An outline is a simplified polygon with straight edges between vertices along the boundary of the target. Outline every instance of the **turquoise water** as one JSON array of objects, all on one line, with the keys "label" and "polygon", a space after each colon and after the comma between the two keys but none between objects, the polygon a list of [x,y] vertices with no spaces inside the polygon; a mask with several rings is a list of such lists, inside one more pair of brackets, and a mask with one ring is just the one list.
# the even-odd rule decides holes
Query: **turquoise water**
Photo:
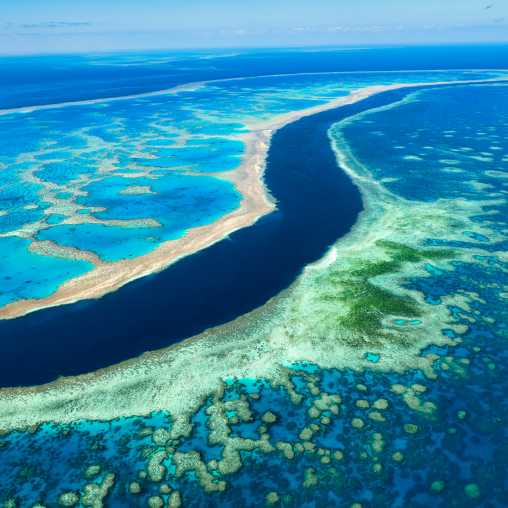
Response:
[{"label": "turquoise water", "polygon": [[0,297],[0,305],[5,305],[14,301],[22,299],[41,298],[55,291],[65,281],[79,276],[93,269],[93,265],[87,261],[64,259],[38,255],[27,251],[30,241],[26,239],[22,239],[15,237],[0,238],[0,250],[1,254],[0,273],[1,286]]},{"label": "turquoise water", "polygon": [[379,354],[367,353],[366,356],[366,360],[375,363],[379,362],[380,356]]},{"label": "turquoise water", "polygon": [[[57,244],[95,252],[104,261],[116,261],[149,253],[164,241],[179,238],[185,234],[189,228],[209,224],[237,207],[241,198],[230,182],[210,177],[197,178],[186,175],[175,175],[171,177],[127,179],[123,177],[113,177],[93,183],[83,188],[94,198],[86,197],[76,199],[76,203],[103,207],[108,210],[94,214],[99,219],[112,220],[129,218],[129,220],[152,218],[160,222],[161,226],[151,227],[116,227],[112,225],[93,224],[61,225],[42,230],[35,238],[39,240],[51,240]],[[146,195],[127,195],[118,193],[127,188],[128,184],[150,187],[152,193]]]},{"label": "turquoise water", "polygon": [[[151,159],[146,162],[137,162],[138,166],[170,167],[189,166],[190,164],[192,170],[200,170],[208,173],[234,170],[238,167],[241,161],[240,157],[244,151],[244,146],[242,141],[217,138],[193,138],[191,142],[179,148],[160,148],[153,153],[159,158],[155,160]],[[152,142],[149,146],[153,146]]]}]

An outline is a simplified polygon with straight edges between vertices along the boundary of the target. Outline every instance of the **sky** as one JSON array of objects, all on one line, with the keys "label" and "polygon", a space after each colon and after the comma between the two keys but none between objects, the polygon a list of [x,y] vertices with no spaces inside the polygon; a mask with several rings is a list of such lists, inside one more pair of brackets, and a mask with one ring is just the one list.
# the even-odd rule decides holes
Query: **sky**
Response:
[{"label": "sky", "polygon": [[508,42],[508,2],[474,0],[212,0],[0,0],[0,54],[25,54],[45,52],[63,52],[127,50],[137,49],[294,46],[341,44],[479,42]]}]

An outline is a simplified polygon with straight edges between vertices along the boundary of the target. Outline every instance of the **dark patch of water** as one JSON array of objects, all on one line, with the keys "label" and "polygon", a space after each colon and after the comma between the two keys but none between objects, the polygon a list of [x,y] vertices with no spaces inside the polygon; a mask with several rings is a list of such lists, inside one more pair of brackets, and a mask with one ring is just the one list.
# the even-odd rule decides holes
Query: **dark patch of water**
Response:
[{"label": "dark patch of water", "polygon": [[163,348],[211,328],[231,321],[261,306],[293,283],[306,265],[321,258],[332,243],[350,231],[362,208],[360,193],[348,176],[338,167],[327,133],[331,125],[349,116],[396,101],[416,89],[386,92],[357,103],[303,118],[277,131],[272,140],[267,162],[265,182],[278,202],[278,211],[260,219],[255,225],[233,233],[230,238],[183,259],[165,271],[135,281],[101,299],[37,311],[21,318],[0,322],[0,335],[4,338],[0,358],[0,386],[28,386],[53,381],[59,376],[77,375],[103,368],[140,355],[144,352]]}]

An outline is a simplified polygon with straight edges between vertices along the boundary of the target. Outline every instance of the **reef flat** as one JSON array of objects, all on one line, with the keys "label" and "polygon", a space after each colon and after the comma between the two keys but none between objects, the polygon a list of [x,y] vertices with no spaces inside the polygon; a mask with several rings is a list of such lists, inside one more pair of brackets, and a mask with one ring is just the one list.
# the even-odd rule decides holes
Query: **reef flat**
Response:
[{"label": "reef flat", "polygon": [[[353,230],[333,245],[323,259],[308,266],[289,289],[252,313],[179,344],[97,372],[38,387],[5,389],[0,392],[0,424],[5,436],[0,452],[4,457],[3,478],[11,478],[3,494],[5,502],[89,504],[93,495],[113,506],[147,503],[151,506],[299,506],[312,501],[317,506],[407,506],[409,502],[430,506],[479,506],[490,500],[506,505],[506,396],[506,304],[508,287],[506,245],[506,87],[505,83],[388,90],[366,98],[370,109],[337,122],[328,132],[339,165],[362,191],[364,210]],[[72,473],[64,480],[53,459],[67,445]],[[27,458],[29,446],[49,449],[45,462]],[[275,133],[272,144],[289,129],[305,128],[305,118]]]}]

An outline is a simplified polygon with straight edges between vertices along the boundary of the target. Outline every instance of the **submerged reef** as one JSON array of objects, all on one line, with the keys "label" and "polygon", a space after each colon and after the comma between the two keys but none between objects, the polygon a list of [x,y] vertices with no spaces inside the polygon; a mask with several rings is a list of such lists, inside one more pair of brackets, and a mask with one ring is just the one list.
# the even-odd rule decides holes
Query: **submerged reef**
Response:
[{"label": "submerged reef", "polygon": [[[450,377],[430,379],[420,370],[408,370],[404,374],[330,369],[323,370],[307,363],[294,365],[284,386],[278,386],[264,379],[239,378],[225,380],[189,419],[187,428],[182,427],[166,412],[144,417],[130,417],[107,422],[79,421],[66,425],[42,424],[34,431],[23,430],[10,432],[2,437],[2,499],[14,500],[19,505],[105,506],[260,506],[264,504],[298,506],[313,501],[318,506],[329,506],[331,495],[335,503],[365,506],[404,506],[416,497],[423,506],[448,506],[485,496],[505,501],[503,449],[508,446],[504,432],[505,406],[495,393],[486,395],[481,391],[489,368],[471,345],[484,342],[463,340],[460,347],[467,352],[473,370],[466,379]],[[380,399],[382,420],[369,419],[370,410]],[[472,416],[468,419],[456,415],[456,407],[467,407]],[[508,389],[507,381],[497,379],[497,389],[505,394]],[[452,361],[460,363],[462,352],[457,356],[452,345],[449,350]],[[88,476],[99,461],[101,466],[92,482]]]},{"label": "submerged reef", "polygon": [[[442,87],[395,93],[391,104],[340,121],[328,133],[340,167],[361,188],[365,209],[353,230],[333,245],[323,259],[306,267],[293,286],[252,313],[182,343],[100,371],[38,387],[5,389],[0,392],[0,501],[15,506],[141,506],[160,507],[335,506],[374,507],[437,506],[507,506],[508,398],[507,357],[508,271],[505,179],[496,173],[508,174],[506,107],[506,84]],[[380,136],[385,153],[371,139]]]}]

